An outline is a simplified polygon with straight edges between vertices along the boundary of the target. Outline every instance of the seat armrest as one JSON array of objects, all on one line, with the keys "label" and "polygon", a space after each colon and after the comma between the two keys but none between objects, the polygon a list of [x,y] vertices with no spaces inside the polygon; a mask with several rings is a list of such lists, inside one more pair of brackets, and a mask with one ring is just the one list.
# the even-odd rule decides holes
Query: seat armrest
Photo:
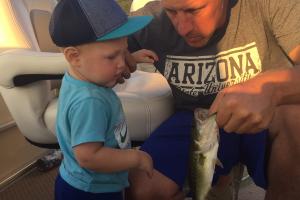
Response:
[{"label": "seat armrest", "polygon": [[61,78],[68,66],[68,64],[64,57],[62,53],[58,53],[40,52],[29,50],[10,50],[4,52],[0,54],[0,85],[6,88],[10,88],[30,83],[41,80],[45,80]]}]

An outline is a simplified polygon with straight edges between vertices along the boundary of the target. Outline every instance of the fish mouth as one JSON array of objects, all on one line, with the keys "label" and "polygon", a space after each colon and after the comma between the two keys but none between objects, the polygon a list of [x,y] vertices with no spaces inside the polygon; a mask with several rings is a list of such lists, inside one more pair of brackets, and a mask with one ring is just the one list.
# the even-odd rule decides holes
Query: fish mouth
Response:
[{"label": "fish mouth", "polygon": [[209,116],[208,110],[207,109],[197,108],[196,110],[195,108],[194,116],[195,114],[195,119],[202,121],[205,121]]}]

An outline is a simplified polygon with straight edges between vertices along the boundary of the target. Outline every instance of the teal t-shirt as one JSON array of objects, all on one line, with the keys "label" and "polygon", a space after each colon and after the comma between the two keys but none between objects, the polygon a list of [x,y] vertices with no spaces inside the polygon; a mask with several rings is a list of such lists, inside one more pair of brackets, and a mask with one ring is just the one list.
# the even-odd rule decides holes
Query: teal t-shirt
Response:
[{"label": "teal t-shirt", "polygon": [[128,180],[128,172],[124,171],[112,173],[102,173],[83,168],[78,163],[74,156],[73,147],[82,143],[95,142],[103,142],[104,146],[114,148],[130,148],[130,143],[128,131],[121,103],[114,91],[110,88],[101,87],[91,83],[75,79],[66,73],[63,79],[58,102],[58,108],[56,124],[56,132],[60,147],[63,153],[64,158],[59,170],[61,177],[72,186],[81,190],[94,193],[116,192],[122,190],[129,185]]}]

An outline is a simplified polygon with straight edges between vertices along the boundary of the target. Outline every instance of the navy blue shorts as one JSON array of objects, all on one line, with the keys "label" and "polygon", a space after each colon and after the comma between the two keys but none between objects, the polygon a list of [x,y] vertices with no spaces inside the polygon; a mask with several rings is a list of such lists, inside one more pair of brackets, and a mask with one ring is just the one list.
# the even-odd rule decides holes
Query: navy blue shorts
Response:
[{"label": "navy blue shorts", "polygon": [[[151,155],[154,162],[154,168],[177,183],[181,188],[184,184],[188,170],[190,137],[193,121],[193,112],[189,111],[179,111],[172,116],[156,129],[144,143],[141,148],[142,150],[147,152]],[[256,185],[265,188],[267,186],[266,181],[265,168],[267,136],[267,131],[255,134],[246,134],[224,133],[226,132],[220,128],[220,144],[218,152],[218,159],[223,163],[223,168],[216,166],[213,184],[214,184],[220,175],[225,175],[229,173],[234,166],[240,162],[247,166],[248,173],[252,178]]]},{"label": "navy blue shorts", "polygon": [[71,200],[123,200],[122,193],[123,192],[107,193],[92,193],[79,190],[73,187],[63,180],[59,173],[58,175],[55,182],[55,200],[66,200],[70,199]]}]

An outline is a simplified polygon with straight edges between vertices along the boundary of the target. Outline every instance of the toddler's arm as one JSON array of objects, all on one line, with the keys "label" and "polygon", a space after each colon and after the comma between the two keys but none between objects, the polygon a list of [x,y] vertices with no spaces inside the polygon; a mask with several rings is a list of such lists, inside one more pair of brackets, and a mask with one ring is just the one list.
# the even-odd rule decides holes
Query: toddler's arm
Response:
[{"label": "toddler's arm", "polygon": [[152,159],[148,153],[139,150],[129,149],[116,149],[102,146],[102,143],[98,143],[84,143],[74,147],[74,153],[77,160],[80,166],[91,170],[96,171],[108,173],[132,169],[133,168],[137,168],[146,172],[149,177],[152,177],[153,173],[153,163]]}]

